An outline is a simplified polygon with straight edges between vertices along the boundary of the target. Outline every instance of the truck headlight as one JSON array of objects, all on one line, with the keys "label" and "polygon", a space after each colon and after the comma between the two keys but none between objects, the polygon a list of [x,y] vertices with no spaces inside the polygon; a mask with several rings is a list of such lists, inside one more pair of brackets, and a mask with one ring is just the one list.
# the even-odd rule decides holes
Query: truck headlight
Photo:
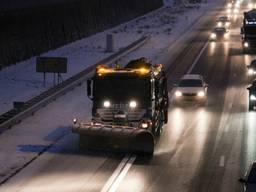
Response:
[{"label": "truck headlight", "polygon": [[222,22],[218,22],[217,25],[219,27],[223,26],[222,25]]},{"label": "truck headlight", "polygon": [[111,104],[110,101],[107,100],[103,102],[103,106],[106,108],[109,108]]},{"label": "truck headlight", "polygon": [[256,96],[252,95],[250,97],[251,102],[252,101],[256,101]]},{"label": "truck headlight", "polygon": [[216,34],[214,33],[212,33],[210,37],[213,39],[217,38],[216,37]]},{"label": "truck headlight", "polygon": [[230,25],[230,22],[226,22],[225,25],[227,27],[231,26]]},{"label": "truck headlight", "polygon": [[176,97],[181,97],[182,96],[182,92],[178,91],[176,91],[175,94]]},{"label": "truck headlight", "polygon": [[247,42],[245,42],[244,45],[244,47],[248,48],[249,47],[249,43]]},{"label": "truck headlight", "polygon": [[202,97],[206,96],[204,95],[206,94],[202,91],[199,91],[197,94],[197,96]]},{"label": "truck headlight", "polygon": [[229,36],[228,32],[227,34],[226,32],[224,35],[224,39],[225,37],[227,39]]},{"label": "truck headlight", "polygon": [[148,126],[148,123],[142,123],[141,126],[141,128],[145,128],[144,129],[148,128],[149,124]]},{"label": "truck headlight", "polygon": [[135,101],[130,101],[129,106],[131,108],[136,108],[137,106],[137,102]]},{"label": "truck headlight", "polygon": [[228,3],[227,7],[230,8],[232,7],[232,3]]}]

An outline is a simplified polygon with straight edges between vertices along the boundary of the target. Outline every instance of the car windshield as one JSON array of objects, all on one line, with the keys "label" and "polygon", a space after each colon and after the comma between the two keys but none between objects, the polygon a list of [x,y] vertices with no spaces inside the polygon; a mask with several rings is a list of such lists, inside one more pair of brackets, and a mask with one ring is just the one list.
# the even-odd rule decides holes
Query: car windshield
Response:
[{"label": "car windshield", "polygon": [[203,85],[201,80],[193,79],[183,79],[185,80],[181,80],[179,84],[179,87],[202,87]]},{"label": "car windshield", "polygon": [[148,77],[133,76],[127,75],[110,75],[106,76],[103,76],[95,78],[94,82],[93,91],[93,95],[95,100],[103,100],[107,99],[114,100],[118,103],[121,102],[126,102],[132,99],[135,99],[142,102],[148,101],[147,97],[148,98],[150,98],[151,94],[150,82],[148,78]]},{"label": "car windshield", "polygon": [[226,21],[228,21],[228,17],[221,17],[220,16],[219,21],[225,22]]},{"label": "car windshield", "polygon": [[226,32],[226,29],[224,28],[216,28],[215,27],[214,32],[218,33],[222,33]]}]

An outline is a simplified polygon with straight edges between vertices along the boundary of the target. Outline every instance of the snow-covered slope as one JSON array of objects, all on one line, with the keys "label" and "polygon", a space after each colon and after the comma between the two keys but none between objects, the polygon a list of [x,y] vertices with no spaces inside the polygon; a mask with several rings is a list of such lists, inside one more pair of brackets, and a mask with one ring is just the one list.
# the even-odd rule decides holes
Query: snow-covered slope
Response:
[{"label": "snow-covered slope", "polygon": [[[114,36],[115,49],[116,51],[123,47],[124,47],[146,34],[150,34],[152,38],[148,43],[129,57],[124,58],[123,62],[135,57],[147,57],[154,61],[159,62],[158,55],[163,51],[178,37],[189,28],[194,21],[210,6],[217,1],[212,0],[205,4],[197,5],[186,8],[181,5],[171,6],[173,1],[171,0],[166,0],[166,6],[155,11],[114,28],[83,39],[60,48],[56,50],[45,53],[43,56],[59,56],[68,58],[68,73],[63,75],[63,79],[67,79],[80,71],[93,64],[110,55],[110,53],[105,53],[105,42],[106,34],[112,33]],[[44,91],[53,85],[53,74],[47,74],[47,84],[45,88],[43,85],[43,75],[35,72],[36,68],[36,58],[32,58],[30,59],[11,66],[0,71],[0,114],[12,109],[12,101],[25,101],[35,96]]]}]

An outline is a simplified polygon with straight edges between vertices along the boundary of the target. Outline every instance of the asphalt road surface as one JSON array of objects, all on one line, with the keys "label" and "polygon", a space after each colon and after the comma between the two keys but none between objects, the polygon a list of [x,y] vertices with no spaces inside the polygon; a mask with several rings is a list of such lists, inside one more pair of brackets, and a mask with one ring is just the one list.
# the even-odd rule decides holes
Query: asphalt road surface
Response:
[{"label": "asphalt road surface", "polygon": [[[61,150],[43,154],[0,187],[0,192],[15,191],[23,192],[50,191],[68,192],[73,191],[112,191],[137,192],[141,191],[154,192],[170,191],[177,192],[241,192],[241,187],[237,180],[245,171],[250,162],[256,159],[256,112],[248,112],[248,93],[246,89],[250,81],[247,75],[246,65],[253,59],[254,55],[244,55],[241,48],[240,28],[242,19],[241,15],[232,19],[230,38],[224,42],[209,42],[209,34],[215,23],[217,16],[224,14],[223,9],[210,10],[204,18],[203,25],[197,28],[198,33],[187,45],[185,49],[181,51],[178,57],[168,63],[167,71],[170,97],[173,93],[172,84],[176,82],[181,76],[187,73],[195,73],[202,74],[209,85],[207,102],[205,106],[194,103],[178,106],[170,104],[169,115],[169,122],[164,128],[161,138],[157,143],[154,156],[150,158],[141,156],[91,152],[80,153],[77,148],[77,137],[72,134],[68,135],[57,144],[62,146]],[[83,87],[73,91],[84,95]]]}]

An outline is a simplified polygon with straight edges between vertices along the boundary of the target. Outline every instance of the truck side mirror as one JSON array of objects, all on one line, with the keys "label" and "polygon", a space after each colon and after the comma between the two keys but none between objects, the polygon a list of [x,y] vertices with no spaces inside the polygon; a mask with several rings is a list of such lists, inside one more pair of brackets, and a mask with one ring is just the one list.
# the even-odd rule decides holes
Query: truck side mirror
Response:
[{"label": "truck side mirror", "polygon": [[89,79],[87,81],[87,93],[88,99],[89,97],[92,101],[92,88],[91,83],[92,85],[92,81],[93,80]]}]

